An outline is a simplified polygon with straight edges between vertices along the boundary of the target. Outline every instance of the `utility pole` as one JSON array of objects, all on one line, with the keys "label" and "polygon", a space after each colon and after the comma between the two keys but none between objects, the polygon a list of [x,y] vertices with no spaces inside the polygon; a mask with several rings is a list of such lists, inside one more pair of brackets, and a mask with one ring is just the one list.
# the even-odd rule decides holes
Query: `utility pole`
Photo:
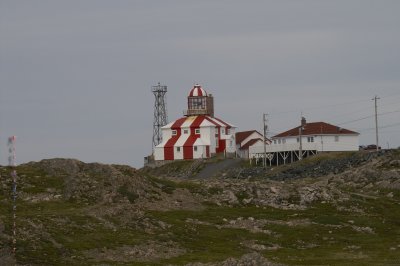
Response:
[{"label": "utility pole", "polygon": [[268,123],[267,114],[264,113],[263,116],[263,139],[264,143],[263,143],[264,148],[263,165],[264,169],[266,169],[266,138],[268,128],[267,121]]},{"label": "utility pole", "polygon": [[302,134],[303,130],[306,125],[306,120],[303,116],[302,114],[301,119],[301,124],[299,128],[299,160],[302,160],[303,155],[302,152],[303,149],[302,144]]},{"label": "utility pole", "polygon": [[299,160],[302,160],[302,124],[299,128]]},{"label": "utility pole", "polygon": [[12,184],[12,196],[13,200],[12,215],[12,221],[13,219],[12,228],[13,233],[12,236],[12,247],[11,251],[14,256],[16,252],[16,248],[17,238],[16,233],[17,229],[16,224],[16,219],[17,221],[16,215],[17,205],[16,207],[17,191],[17,182],[16,161],[16,153],[15,146],[16,136],[12,136],[8,138],[9,154],[9,166],[13,169],[11,170]]},{"label": "utility pole", "polygon": [[378,128],[378,119],[377,104],[377,100],[380,99],[376,94],[375,97],[371,100],[374,100],[375,106],[375,121],[376,137],[376,151],[379,151],[379,145]]}]

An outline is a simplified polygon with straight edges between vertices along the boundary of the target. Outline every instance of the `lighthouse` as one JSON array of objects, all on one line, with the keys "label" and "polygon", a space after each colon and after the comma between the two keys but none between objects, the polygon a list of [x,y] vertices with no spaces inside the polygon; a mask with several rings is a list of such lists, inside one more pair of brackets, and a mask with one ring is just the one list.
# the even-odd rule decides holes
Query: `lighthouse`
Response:
[{"label": "lighthouse", "polygon": [[207,93],[205,89],[203,89],[201,85],[197,84],[189,91],[187,98],[187,110],[184,111],[184,116],[172,122],[161,128],[163,138],[163,142],[156,146],[154,150],[154,157],[156,161],[185,160],[204,158],[209,158],[217,154],[222,153],[230,155],[235,154],[236,149],[235,140],[235,131],[236,127],[214,116],[214,99],[212,95]]}]

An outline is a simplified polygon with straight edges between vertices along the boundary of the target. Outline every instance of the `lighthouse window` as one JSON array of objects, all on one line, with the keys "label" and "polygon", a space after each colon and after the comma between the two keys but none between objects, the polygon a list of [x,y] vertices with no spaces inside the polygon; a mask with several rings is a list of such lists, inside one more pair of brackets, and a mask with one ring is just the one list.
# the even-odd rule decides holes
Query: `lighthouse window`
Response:
[{"label": "lighthouse window", "polygon": [[195,134],[200,134],[200,129],[195,129]]},{"label": "lighthouse window", "polygon": [[194,98],[189,98],[189,104],[188,102],[189,108],[190,109],[205,109],[206,105],[206,101],[204,97],[192,97]]},{"label": "lighthouse window", "polygon": [[177,135],[177,130],[172,130],[172,135],[175,136]]},{"label": "lighthouse window", "polygon": [[197,146],[194,146],[194,150],[196,153],[197,149]]},{"label": "lighthouse window", "polygon": [[177,152],[180,152],[180,147],[176,147]]},{"label": "lighthouse window", "polygon": [[184,130],[184,134],[188,134],[188,130]]}]

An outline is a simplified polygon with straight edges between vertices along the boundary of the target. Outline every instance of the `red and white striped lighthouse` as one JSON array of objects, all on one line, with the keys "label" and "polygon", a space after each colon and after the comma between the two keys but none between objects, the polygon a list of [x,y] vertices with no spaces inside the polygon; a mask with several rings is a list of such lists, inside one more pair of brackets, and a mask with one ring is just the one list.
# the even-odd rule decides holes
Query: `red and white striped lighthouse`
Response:
[{"label": "red and white striped lighthouse", "polygon": [[213,96],[205,91],[200,85],[196,84],[190,91],[187,98],[187,104],[188,108],[184,113],[185,117],[180,118],[168,124],[162,128],[163,142],[154,148],[154,156],[156,161],[165,160],[194,159],[201,158],[208,158],[219,153],[233,153],[236,151],[235,140],[235,127],[214,116],[214,105]]}]

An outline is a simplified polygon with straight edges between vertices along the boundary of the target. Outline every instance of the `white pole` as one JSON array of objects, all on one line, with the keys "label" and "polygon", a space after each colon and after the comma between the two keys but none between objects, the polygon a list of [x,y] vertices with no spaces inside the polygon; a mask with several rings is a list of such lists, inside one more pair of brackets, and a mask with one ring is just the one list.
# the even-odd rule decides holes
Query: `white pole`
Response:
[{"label": "white pole", "polygon": [[264,148],[263,165],[265,169],[266,167],[266,142],[267,126],[267,114],[263,114],[263,130],[264,128],[263,133]]},{"label": "white pole", "polygon": [[378,96],[376,96],[371,100],[374,100],[375,106],[375,121],[376,137],[376,151],[379,151],[379,145],[378,128],[378,123],[377,106],[377,100],[381,98],[378,98]]}]

